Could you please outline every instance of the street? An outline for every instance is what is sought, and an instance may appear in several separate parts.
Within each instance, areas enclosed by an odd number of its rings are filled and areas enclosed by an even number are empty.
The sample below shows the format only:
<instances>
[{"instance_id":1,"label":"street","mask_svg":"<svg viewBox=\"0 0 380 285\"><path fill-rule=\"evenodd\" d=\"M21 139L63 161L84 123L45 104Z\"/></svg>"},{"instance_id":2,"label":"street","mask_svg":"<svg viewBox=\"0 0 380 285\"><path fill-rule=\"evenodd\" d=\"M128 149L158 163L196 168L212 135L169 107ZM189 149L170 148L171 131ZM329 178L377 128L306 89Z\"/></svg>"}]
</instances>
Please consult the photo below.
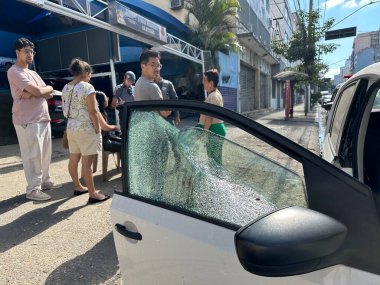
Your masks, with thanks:
<instances>
[{"instance_id":1,"label":"street","mask_svg":"<svg viewBox=\"0 0 380 285\"><path fill-rule=\"evenodd\" d=\"M45 202L37 202L26 200L25 195L26 182L24 176L18 145L0 146L0 172L1 176L0 195L0 285L7 284L120 284L120 274L113 239L110 211L111 200L105 202L98 205L87 205L88 195L73 196L73 185L67 170L68 156L67 150L63 149L61 145L61 139L53 139L53 154L51 168L51 174L55 182L64 184L63 188L46 192L52 196L52 200ZM294 118L284 121L284 110L260 115L256 120L309 149L319 155L319 138L317 117L318 109L312 111L305 118L302 104L295 107ZM279 157L277 153L267 151L267 146L247 138L245 134L227 125L227 137L249 148L253 147L262 153L283 164L296 169L301 175L303 170L298 168L297 163L288 161L286 157ZM103 182L101 178L101 154L98 159L98 169L95 175L95 186L108 195L121 190L121 174L117 172L114 158L110 155L109 162L109 181ZM189 120L187 125L191 126L193 122Z\"/></svg>"}]
</instances>

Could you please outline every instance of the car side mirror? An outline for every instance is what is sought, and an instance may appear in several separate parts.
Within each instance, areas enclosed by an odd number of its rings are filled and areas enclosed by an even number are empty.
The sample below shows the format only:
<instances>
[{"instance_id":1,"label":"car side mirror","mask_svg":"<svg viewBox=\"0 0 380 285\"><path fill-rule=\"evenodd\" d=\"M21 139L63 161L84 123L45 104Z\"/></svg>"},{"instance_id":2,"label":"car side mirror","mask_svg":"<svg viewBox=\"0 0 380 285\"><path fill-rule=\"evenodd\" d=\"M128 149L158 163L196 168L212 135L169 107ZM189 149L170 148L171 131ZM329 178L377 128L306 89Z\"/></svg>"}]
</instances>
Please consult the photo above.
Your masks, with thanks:
<instances>
[{"instance_id":1,"label":"car side mirror","mask_svg":"<svg viewBox=\"0 0 380 285\"><path fill-rule=\"evenodd\" d=\"M291 207L276 211L254 221L238 230L235 235L235 244L238 257L241 264L248 271L257 275L268 276L289 276L307 273L327 266L325 258L337 252L341 247L345 240L347 229L342 223L330 217L323 214L306 208L298 207ZM332 262L336 264L337 259L331 258Z\"/></svg>"},{"instance_id":2,"label":"car side mirror","mask_svg":"<svg viewBox=\"0 0 380 285\"><path fill-rule=\"evenodd\" d=\"M333 104L333 102L329 102L327 103L322 105L323 108L327 111L329 111L331 108Z\"/></svg>"}]
</instances>

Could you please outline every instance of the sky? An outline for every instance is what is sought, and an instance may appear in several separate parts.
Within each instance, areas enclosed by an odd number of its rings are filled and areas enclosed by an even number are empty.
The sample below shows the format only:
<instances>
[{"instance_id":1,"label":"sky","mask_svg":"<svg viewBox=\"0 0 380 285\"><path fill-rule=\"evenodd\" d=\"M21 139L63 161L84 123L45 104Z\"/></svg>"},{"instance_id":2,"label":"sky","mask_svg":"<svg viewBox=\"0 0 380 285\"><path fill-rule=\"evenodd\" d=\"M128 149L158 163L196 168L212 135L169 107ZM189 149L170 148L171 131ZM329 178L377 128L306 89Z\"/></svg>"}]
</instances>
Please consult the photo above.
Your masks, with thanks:
<instances>
[{"instance_id":1,"label":"sky","mask_svg":"<svg viewBox=\"0 0 380 285\"><path fill-rule=\"evenodd\" d=\"M335 18L335 23L331 30L353 27L357 26L357 34L373 31L378 31L380 28L380 0L330 0L324 1L314 0L313 5L314 9L320 8L322 19L328 20L326 19ZM344 66L346 60L351 54L354 37L345 38L332 40L325 42L334 43L339 45L335 51L327 55L322 56L323 61L329 66L329 71L325 76L333 79L333 75L340 73L340 67ZM304 0L300 0L301 8L308 10L309 1ZM291 4L292 0L288 0ZM305 6L301 6L303 2Z\"/></svg>"}]
</instances>

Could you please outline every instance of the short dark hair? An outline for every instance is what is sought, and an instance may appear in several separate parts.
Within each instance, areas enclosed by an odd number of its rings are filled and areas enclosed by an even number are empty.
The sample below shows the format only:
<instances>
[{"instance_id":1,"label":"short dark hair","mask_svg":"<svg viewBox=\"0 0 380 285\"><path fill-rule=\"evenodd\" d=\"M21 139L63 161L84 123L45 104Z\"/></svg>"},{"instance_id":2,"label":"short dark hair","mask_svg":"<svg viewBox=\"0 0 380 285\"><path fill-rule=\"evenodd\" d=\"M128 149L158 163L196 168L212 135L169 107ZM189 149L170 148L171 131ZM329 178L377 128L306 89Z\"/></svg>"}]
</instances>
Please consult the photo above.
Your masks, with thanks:
<instances>
[{"instance_id":1,"label":"short dark hair","mask_svg":"<svg viewBox=\"0 0 380 285\"><path fill-rule=\"evenodd\" d=\"M71 62L69 68L69 70L70 74L74 76L74 77L80 75L84 73L92 73L92 67L86 62L78 58L74 58Z\"/></svg>"},{"instance_id":2,"label":"short dark hair","mask_svg":"<svg viewBox=\"0 0 380 285\"><path fill-rule=\"evenodd\" d=\"M29 40L25 38L20 38L16 40L15 45L15 49L18 50L19 50L26 47L31 47L33 50L35 46L34 46L33 42L32 42Z\"/></svg>"},{"instance_id":3,"label":"short dark hair","mask_svg":"<svg viewBox=\"0 0 380 285\"><path fill-rule=\"evenodd\" d=\"M147 49L143 51L140 56L140 64L146 64L149 60L151 58L159 58L160 60L160 53L158 51L154 51Z\"/></svg>"},{"instance_id":4,"label":"short dark hair","mask_svg":"<svg viewBox=\"0 0 380 285\"><path fill-rule=\"evenodd\" d=\"M206 77L208 81L212 81L214 83L214 87L217 87L219 82L219 74L217 69L213 69L209 70L205 72L204 71L204 76Z\"/></svg>"}]
</instances>

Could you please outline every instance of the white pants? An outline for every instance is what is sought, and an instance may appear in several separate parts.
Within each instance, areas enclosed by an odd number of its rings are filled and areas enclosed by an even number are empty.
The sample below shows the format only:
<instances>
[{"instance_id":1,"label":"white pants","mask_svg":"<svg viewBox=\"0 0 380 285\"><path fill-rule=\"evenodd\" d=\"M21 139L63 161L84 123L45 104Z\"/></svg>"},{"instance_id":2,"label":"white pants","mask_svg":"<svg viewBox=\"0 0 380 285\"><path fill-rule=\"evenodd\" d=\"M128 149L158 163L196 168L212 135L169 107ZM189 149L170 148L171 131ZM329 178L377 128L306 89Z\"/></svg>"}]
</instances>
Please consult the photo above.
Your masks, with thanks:
<instances>
[{"instance_id":1,"label":"white pants","mask_svg":"<svg viewBox=\"0 0 380 285\"><path fill-rule=\"evenodd\" d=\"M50 122L43 122L39 123L32 123L25 125L14 125L17 135L19 143L25 176L27 181L26 193L28 194L34 190L41 190L41 185L50 182L50 176L49 172L52 150L51 131Z\"/></svg>"}]
</instances>

